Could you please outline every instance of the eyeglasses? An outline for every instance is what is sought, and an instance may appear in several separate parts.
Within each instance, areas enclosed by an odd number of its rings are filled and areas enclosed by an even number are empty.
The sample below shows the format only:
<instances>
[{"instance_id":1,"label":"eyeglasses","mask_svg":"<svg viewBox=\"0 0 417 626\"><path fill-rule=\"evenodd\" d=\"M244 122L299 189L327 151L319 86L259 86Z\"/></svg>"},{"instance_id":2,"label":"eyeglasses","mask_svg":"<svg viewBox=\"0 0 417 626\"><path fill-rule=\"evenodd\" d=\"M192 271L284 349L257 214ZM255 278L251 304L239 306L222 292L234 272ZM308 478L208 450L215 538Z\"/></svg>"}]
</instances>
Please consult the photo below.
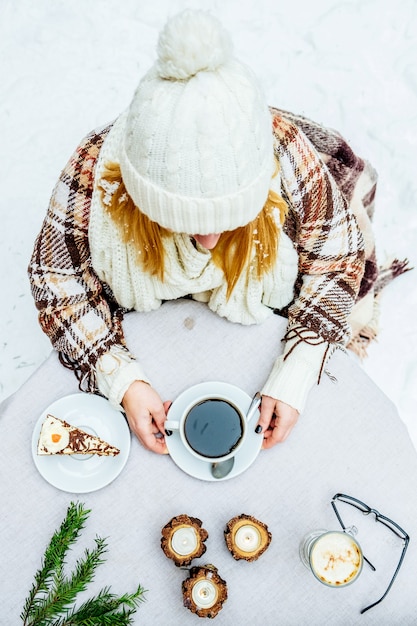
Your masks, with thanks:
<instances>
[{"instance_id":1,"label":"eyeglasses","mask_svg":"<svg viewBox=\"0 0 417 626\"><path fill-rule=\"evenodd\" d=\"M365 515L374 514L376 522L379 522L389 529L403 541L403 547L400 559L389 584L385 592L380 599L364 608L359 612L362 614L380 603L387 595L391 588L403 562L408 546L410 539L409 535L395 522L389 518L383 515L363 502L351 496L345 494L337 493L332 499L331 504L341 526L344 531L348 532L348 528L344 525L336 505L336 500L351 505L360 511ZM376 569L368 559L363 555L364 559L374 572Z\"/></svg>"}]
</instances>

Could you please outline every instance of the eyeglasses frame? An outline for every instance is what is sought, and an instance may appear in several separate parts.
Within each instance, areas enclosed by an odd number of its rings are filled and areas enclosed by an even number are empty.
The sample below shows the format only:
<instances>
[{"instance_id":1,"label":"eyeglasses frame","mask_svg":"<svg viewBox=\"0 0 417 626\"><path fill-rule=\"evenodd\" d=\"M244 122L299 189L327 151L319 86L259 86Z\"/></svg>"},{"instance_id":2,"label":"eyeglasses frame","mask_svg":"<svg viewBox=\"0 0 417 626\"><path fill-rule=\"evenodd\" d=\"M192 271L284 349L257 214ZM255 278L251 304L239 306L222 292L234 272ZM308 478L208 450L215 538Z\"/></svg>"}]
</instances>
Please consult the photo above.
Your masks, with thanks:
<instances>
[{"instance_id":1,"label":"eyeglasses frame","mask_svg":"<svg viewBox=\"0 0 417 626\"><path fill-rule=\"evenodd\" d=\"M410 538L408 534L404 529L391 519L385 516L362 501L352 496L341 493L336 493L332 499L331 504L337 518L344 532L349 532L343 521L336 506L336 500L352 506L359 510L365 515L373 514L375 517L375 521L381 523L399 537L404 543L400 559L389 584L386 590L379 600L365 607L359 612L362 614L374 607L384 600L391 588L401 567L409 544ZM374 572L376 569L368 559L363 555L364 559Z\"/></svg>"}]
</instances>

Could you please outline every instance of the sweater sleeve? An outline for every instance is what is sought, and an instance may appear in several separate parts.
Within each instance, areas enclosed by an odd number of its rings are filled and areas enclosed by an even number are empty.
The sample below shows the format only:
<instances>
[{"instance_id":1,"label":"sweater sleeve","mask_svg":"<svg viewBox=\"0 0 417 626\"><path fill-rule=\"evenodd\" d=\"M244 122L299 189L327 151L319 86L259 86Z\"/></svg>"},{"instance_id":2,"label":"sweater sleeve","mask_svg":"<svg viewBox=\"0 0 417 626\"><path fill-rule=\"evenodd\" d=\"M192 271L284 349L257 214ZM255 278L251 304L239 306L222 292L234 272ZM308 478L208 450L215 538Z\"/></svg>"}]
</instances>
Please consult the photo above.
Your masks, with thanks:
<instances>
[{"instance_id":1,"label":"sweater sleeve","mask_svg":"<svg viewBox=\"0 0 417 626\"><path fill-rule=\"evenodd\" d=\"M118 346L119 354L123 352L125 362L129 363L135 361L125 347L121 324L122 314L106 285L100 282L92 267L88 239L88 229L95 165L101 146L110 128L110 126L89 134L77 148L62 172L53 192L46 216L36 241L28 270L32 292L39 315L39 321L42 329L48 336L53 346L60 354L61 361L67 366L74 370L80 382L80 388L89 391L95 391L97 387L95 368L97 360L114 346Z\"/></svg>"},{"instance_id":2,"label":"sweater sleeve","mask_svg":"<svg viewBox=\"0 0 417 626\"><path fill-rule=\"evenodd\" d=\"M282 187L289 204L293 226L292 238L298 253L299 263L298 271L299 281L297 292L293 302L287 310L288 322L287 340L283 355L278 358L262 392L285 402L301 411L312 385L319 381L326 357L335 346L345 345L349 339L351 331L348 319L358 294L365 265L364 241L354 215L332 176L309 140L295 125L277 115L273 119L276 142L276 152L281 168Z\"/></svg>"}]
</instances>

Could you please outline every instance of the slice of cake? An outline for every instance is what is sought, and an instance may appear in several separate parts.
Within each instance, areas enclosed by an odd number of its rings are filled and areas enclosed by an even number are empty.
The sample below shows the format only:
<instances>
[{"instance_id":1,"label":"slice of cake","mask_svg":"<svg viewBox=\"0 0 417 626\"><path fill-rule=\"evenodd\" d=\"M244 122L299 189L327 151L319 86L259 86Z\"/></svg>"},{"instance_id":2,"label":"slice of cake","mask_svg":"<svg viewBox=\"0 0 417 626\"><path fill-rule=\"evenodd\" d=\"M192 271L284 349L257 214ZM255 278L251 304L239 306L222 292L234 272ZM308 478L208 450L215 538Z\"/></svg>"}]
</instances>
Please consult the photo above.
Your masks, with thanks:
<instances>
[{"instance_id":1,"label":"slice of cake","mask_svg":"<svg viewBox=\"0 0 417 626\"><path fill-rule=\"evenodd\" d=\"M105 441L78 428L50 414L48 414L42 425L39 437L37 451L38 455L75 454L93 454L105 456L115 456L119 454L120 450Z\"/></svg>"}]
</instances>

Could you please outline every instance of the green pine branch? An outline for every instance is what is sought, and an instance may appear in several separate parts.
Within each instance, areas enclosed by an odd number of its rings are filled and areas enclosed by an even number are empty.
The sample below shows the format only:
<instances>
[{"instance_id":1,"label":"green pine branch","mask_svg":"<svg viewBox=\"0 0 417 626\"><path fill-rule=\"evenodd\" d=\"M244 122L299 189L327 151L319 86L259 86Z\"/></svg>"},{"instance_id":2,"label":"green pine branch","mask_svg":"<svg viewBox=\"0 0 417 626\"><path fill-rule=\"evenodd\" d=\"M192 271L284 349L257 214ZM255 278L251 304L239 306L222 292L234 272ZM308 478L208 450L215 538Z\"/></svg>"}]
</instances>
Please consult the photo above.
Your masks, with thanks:
<instances>
[{"instance_id":1,"label":"green pine branch","mask_svg":"<svg viewBox=\"0 0 417 626\"><path fill-rule=\"evenodd\" d=\"M143 600L144 589L139 585L137 591L133 594L125 594L119 597L111 593L109 588L102 589L96 597L88 600L77 609L69 613L65 619L53 623L53 626L85 626L125 624L131 623L126 619L134 614L136 609ZM123 608L122 613L113 613L122 606ZM130 610L124 611L124 604Z\"/></svg>"},{"instance_id":2,"label":"green pine branch","mask_svg":"<svg viewBox=\"0 0 417 626\"><path fill-rule=\"evenodd\" d=\"M47 593L51 584L59 585L62 575L63 568L65 561L65 555L78 538L81 531L84 527L90 511L83 508L83 505L71 503L66 516L59 529L54 533L48 546L45 552L41 569L36 572L34 582L25 603L21 617L25 625L32 607L36 607L40 601L39 594Z\"/></svg>"},{"instance_id":3,"label":"green pine branch","mask_svg":"<svg viewBox=\"0 0 417 626\"><path fill-rule=\"evenodd\" d=\"M64 572L65 558L68 551L78 538L90 512L81 504L70 503L66 517L46 548L41 567L35 574L34 582L25 602L21 617L24 626L90 626L98 624L106 625L130 624L132 615L136 612L136 608L143 599L144 589L139 585L135 593L123 595L119 597L111 593L109 588L102 589L97 596L87 601L77 609L73 606L78 594L85 590L94 577L97 567L104 562L103 555L107 550L107 545L104 539L96 537L94 550L86 549L83 557L77 561L73 572L67 577Z\"/></svg>"}]
</instances>

